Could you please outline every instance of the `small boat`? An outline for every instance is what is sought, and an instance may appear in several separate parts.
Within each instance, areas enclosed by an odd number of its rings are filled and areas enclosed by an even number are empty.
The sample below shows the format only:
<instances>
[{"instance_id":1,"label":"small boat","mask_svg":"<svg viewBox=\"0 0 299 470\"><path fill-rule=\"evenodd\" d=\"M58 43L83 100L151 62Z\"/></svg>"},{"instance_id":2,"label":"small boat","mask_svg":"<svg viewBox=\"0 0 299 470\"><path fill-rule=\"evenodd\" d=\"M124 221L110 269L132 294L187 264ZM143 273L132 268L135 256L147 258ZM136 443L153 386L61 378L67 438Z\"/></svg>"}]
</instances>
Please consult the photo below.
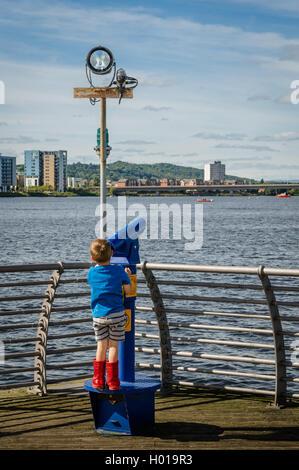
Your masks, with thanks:
<instances>
[{"instance_id":1,"label":"small boat","mask_svg":"<svg viewBox=\"0 0 299 470\"><path fill-rule=\"evenodd\" d=\"M213 199L209 199L204 198L200 199L197 199L197 202L213 202Z\"/></svg>"},{"instance_id":2,"label":"small boat","mask_svg":"<svg viewBox=\"0 0 299 470\"><path fill-rule=\"evenodd\" d=\"M291 196L290 194L282 193L281 194L277 194L276 197L279 198L290 198Z\"/></svg>"}]
</instances>

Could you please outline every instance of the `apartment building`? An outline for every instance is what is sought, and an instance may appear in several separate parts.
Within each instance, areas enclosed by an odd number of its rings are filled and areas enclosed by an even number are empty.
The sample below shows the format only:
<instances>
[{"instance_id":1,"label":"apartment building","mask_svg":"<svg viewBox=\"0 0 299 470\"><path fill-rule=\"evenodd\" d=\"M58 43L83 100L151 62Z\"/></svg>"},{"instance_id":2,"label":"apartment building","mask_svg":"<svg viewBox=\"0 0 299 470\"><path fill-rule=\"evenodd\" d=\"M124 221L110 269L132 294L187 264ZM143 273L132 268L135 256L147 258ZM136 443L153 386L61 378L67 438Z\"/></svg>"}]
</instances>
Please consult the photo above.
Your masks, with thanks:
<instances>
[{"instance_id":1,"label":"apartment building","mask_svg":"<svg viewBox=\"0 0 299 470\"><path fill-rule=\"evenodd\" d=\"M41 186L43 183L43 165L42 152L37 150L30 151L24 151L24 167L25 187L32 186Z\"/></svg>"},{"instance_id":2,"label":"apartment building","mask_svg":"<svg viewBox=\"0 0 299 470\"><path fill-rule=\"evenodd\" d=\"M220 163L222 162L220 161L215 161L211 163L205 164L204 169L204 181L207 182L211 182L220 183L224 182L225 176L225 165Z\"/></svg>"},{"instance_id":3,"label":"apartment building","mask_svg":"<svg viewBox=\"0 0 299 470\"><path fill-rule=\"evenodd\" d=\"M24 152L24 161L25 187L49 185L55 190L60 192L64 192L67 185L67 177L66 173L67 169L67 151L62 150L54 151L47 151L31 150Z\"/></svg>"},{"instance_id":4,"label":"apartment building","mask_svg":"<svg viewBox=\"0 0 299 470\"><path fill-rule=\"evenodd\" d=\"M17 184L16 181L16 157L11 157L0 154L0 190L1 192L5 192L9 191L11 187L15 188Z\"/></svg>"},{"instance_id":5,"label":"apartment building","mask_svg":"<svg viewBox=\"0 0 299 470\"><path fill-rule=\"evenodd\" d=\"M55 154L45 154L43 158L43 184L49 186L50 186L54 189L56 189L55 180Z\"/></svg>"}]
</instances>

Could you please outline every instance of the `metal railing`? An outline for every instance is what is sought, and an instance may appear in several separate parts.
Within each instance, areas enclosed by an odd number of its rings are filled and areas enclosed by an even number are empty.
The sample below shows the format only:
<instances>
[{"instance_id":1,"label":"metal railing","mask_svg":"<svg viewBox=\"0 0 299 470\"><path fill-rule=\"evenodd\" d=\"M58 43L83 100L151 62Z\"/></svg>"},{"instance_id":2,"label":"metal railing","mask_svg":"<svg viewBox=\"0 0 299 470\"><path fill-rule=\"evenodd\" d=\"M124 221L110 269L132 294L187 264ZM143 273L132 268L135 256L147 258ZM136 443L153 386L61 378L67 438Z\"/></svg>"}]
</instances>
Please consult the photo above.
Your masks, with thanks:
<instances>
[{"instance_id":1,"label":"metal railing","mask_svg":"<svg viewBox=\"0 0 299 470\"><path fill-rule=\"evenodd\" d=\"M298 287L299 270L259 267L225 266L211 266L149 263L143 262L138 266L138 284L136 308L135 335L136 368L140 371L145 371L160 375L163 390L169 390L174 385L185 385L205 387L217 387L231 391L260 393L274 397L274 406L284 406L288 399L299 397L298 383L299 377ZM90 263L59 263L49 264L0 266L0 311L1 322L0 329L5 352L5 359L0 367L0 389L30 387L32 392L42 395L47 394L47 384L90 377L92 373L91 366L96 347L91 323L90 304L86 276ZM147 357L159 357L159 362L147 362Z\"/></svg>"}]
</instances>

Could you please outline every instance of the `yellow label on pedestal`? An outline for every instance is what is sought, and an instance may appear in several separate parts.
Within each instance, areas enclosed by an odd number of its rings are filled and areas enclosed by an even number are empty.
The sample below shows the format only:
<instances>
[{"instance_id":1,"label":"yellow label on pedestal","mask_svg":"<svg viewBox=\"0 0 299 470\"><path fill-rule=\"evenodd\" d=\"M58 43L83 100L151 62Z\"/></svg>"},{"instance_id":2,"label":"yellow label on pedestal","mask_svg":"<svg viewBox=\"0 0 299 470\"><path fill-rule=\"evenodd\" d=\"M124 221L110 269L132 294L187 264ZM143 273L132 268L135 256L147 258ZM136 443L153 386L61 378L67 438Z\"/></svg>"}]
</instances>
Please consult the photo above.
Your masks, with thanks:
<instances>
[{"instance_id":1,"label":"yellow label on pedestal","mask_svg":"<svg viewBox=\"0 0 299 470\"><path fill-rule=\"evenodd\" d=\"M133 274L129 275L132 287L132 293L130 295L126 295L127 298L134 297L136 297L137 289L137 276L136 274Z\"/></svg>"},{"instance_id":2,"label":"yellow label on pedestal","mask_svg":"<svg viewBox=\"0 0 299 470\"><path fill-rule=\"evenodd\" d=\"M131 309L125 309L126 321L125 327L125 331L127 332L131 331Z\"/></svg>"}]
</instances>

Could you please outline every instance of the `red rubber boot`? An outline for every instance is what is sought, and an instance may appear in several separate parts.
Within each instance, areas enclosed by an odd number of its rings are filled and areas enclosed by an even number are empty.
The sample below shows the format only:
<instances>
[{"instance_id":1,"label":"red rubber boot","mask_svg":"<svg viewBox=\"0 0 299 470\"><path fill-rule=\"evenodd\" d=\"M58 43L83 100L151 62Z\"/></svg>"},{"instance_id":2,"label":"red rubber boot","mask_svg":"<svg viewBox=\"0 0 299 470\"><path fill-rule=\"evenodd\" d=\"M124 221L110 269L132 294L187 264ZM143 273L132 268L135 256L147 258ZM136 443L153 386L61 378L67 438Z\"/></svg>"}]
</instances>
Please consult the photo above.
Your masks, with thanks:
<instances>
[{"instance_id":1,"label":"red rubber boot","mask_svg":"<svg viewBox=\"0 0 299 470\"><path fill-rule=\"evenodd\" d=\"M107 362L107 383L109 390L119 390L120 388L120 381L118 375L118 361L114 362Z\"/></svg>"},{"instance_id":2,"label":"red rubber boot","mask_svg":"<svg viewBox=\"0 0 299 470\"><path fill-rule=\"evenodd\" d=\"M104 389L105 387L105 371L106 361L97 361L94 358L93 363L94 369L94 373L92 385L95 388L100 389Z\"/></svg>"}]
</instances>

